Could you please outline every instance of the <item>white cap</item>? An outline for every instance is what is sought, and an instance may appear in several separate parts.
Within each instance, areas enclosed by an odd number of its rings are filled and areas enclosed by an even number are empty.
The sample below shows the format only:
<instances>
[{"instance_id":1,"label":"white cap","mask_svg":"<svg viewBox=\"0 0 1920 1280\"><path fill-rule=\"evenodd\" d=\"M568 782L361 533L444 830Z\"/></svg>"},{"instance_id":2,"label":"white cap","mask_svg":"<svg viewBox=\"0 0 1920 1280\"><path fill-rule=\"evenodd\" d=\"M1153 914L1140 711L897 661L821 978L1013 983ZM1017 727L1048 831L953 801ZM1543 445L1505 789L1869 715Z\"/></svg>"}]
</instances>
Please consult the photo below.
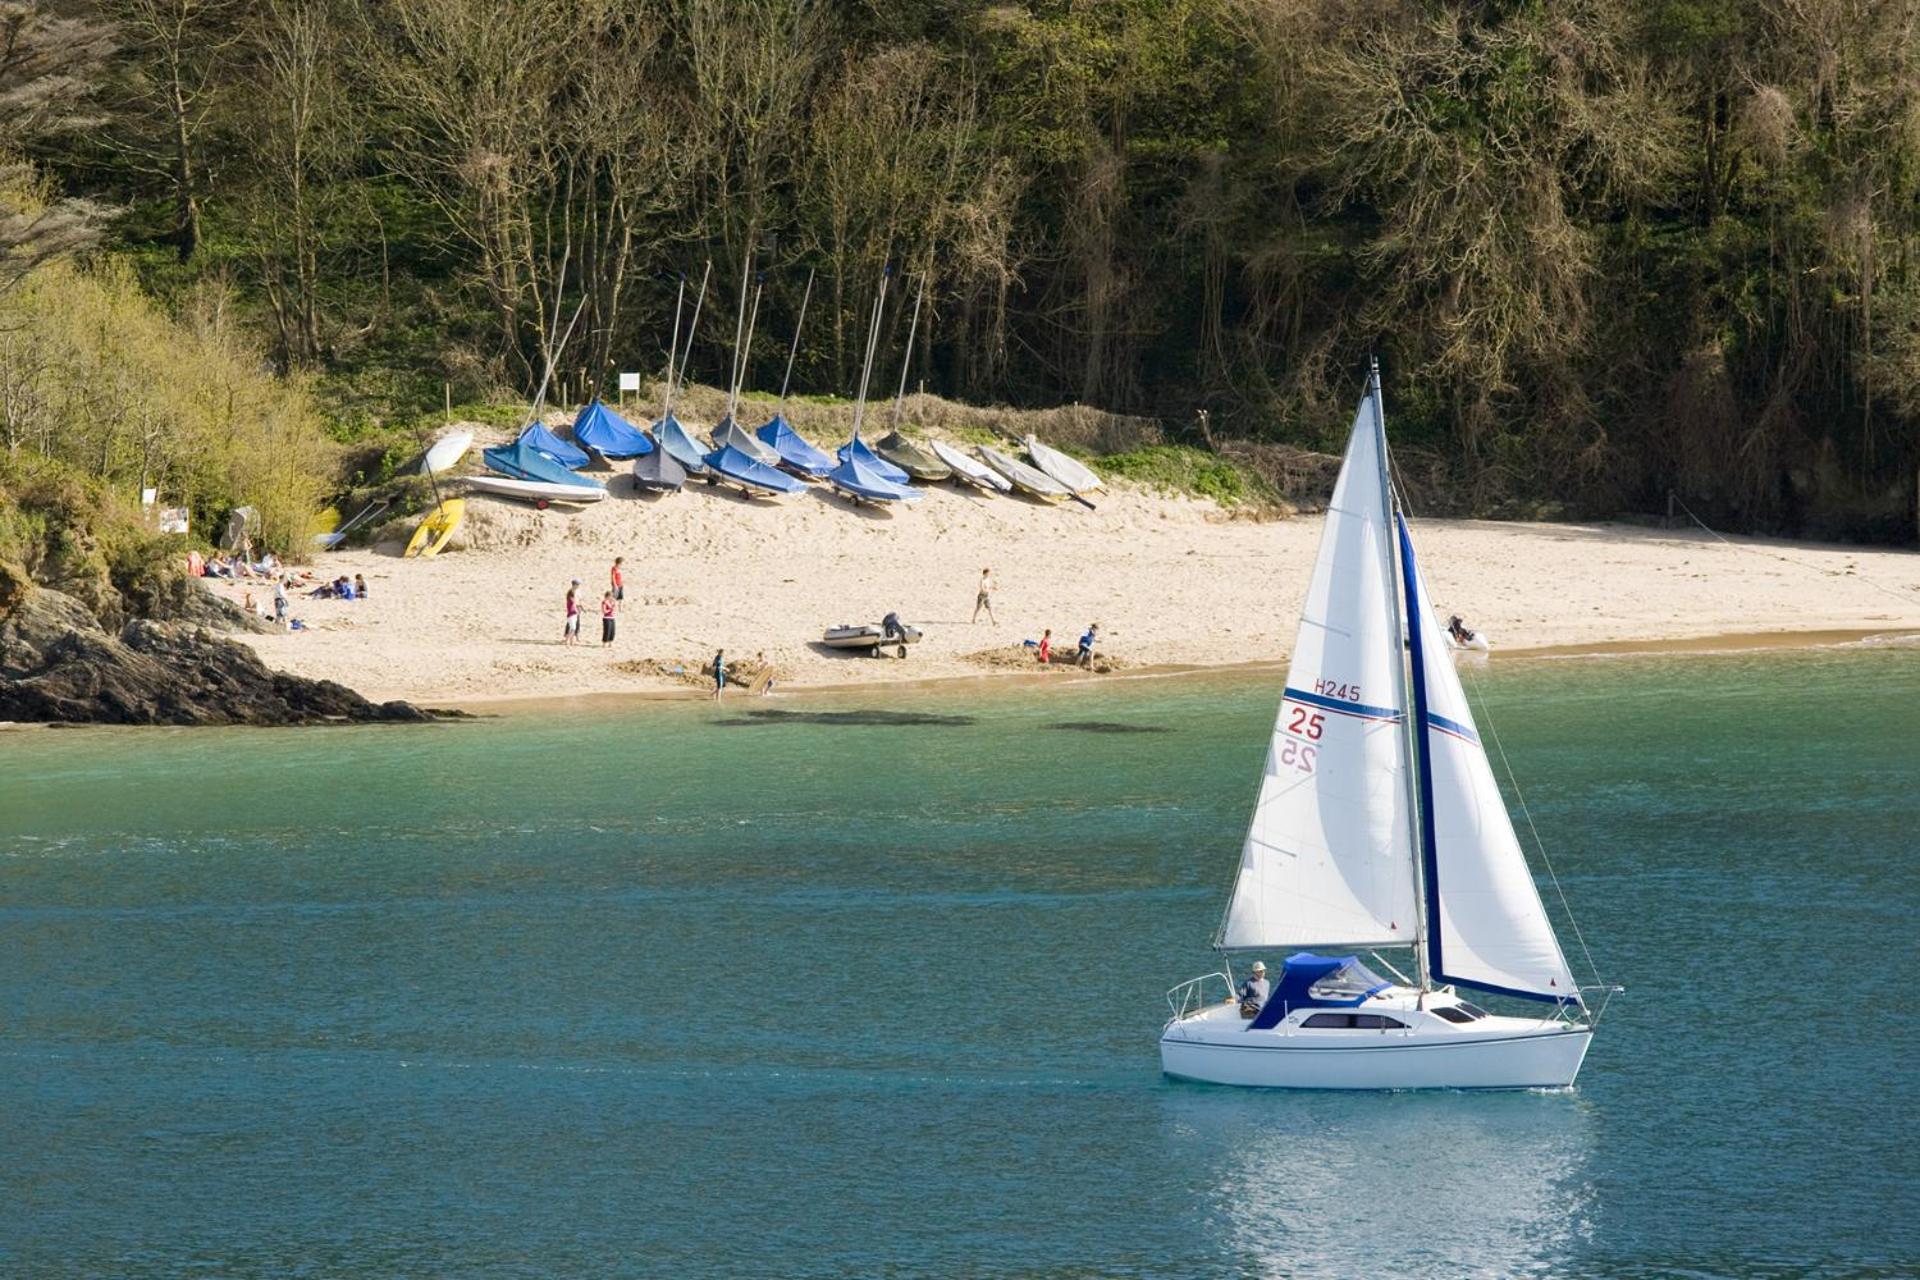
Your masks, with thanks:
<instances>
[{"instance_id":1,"label":"white cap","mask_svg":"<svg viewBox=\"0 0 1920 1280\"><path fill-rule=\"evenodd\" d=\"M1253 972L1265 972L1266 967L1262 961L1255 961L1251 968Z\"/></svg>"}]
</instances>

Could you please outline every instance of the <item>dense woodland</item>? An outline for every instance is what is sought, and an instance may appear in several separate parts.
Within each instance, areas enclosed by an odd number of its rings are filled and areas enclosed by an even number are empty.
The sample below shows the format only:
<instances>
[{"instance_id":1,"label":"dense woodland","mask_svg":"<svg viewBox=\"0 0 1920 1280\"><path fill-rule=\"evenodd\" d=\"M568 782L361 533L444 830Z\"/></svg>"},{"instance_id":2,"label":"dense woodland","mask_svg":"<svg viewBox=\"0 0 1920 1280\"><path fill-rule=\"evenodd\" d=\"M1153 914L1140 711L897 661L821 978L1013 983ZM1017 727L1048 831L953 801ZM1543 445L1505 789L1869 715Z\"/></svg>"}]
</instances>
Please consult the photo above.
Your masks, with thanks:
<instances>
[{"instance_id":1,"label":"dense woodland","mask_svg":"<svg viewBox=\"0 0 1920 1280\"><path fill-rule=\"evenodd\" d=\"M1342 435L1370 352L1381 357L1401 459L1453 511L1663 511L1669 489L1712 519L1746 528L1912 539L1920 448L1920 0L1575 0L1471 4L1384 0L839 0L10 0L0 64L0 130L20 158L0 191L6 307L46 262L148 294L197 342L253 344L301 415L320 408L338 435L439 404L445 382L460 400L529 392L577 307L558 365L572 388L611 388L616 370L664 368L677 290L713 270L690 368L697 380L725 377L743 270L764 287L749 382L776 386L809 273L816 281L794 384L801 393L850 394L882 269L895 272L889 350L905 340L904 280L929 282L918 364L929 392L1033 407L1073 401L1160 418L1177 438L1234 435L1326 448ZM24 433L17 340L0 335L0 411L10 451Z\"/></svg>"}]
</instances>

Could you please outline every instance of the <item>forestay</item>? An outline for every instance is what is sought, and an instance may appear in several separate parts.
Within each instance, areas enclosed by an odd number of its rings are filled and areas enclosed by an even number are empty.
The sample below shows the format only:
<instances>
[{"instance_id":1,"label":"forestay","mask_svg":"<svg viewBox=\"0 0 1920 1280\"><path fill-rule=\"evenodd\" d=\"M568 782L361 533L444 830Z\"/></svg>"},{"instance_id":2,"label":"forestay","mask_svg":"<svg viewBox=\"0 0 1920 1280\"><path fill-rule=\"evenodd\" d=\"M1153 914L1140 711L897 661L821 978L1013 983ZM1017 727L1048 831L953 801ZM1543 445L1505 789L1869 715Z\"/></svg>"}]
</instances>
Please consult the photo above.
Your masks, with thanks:
<instances>
[{"instance_id":1,"label":"forestay","mask_svg":"<svg viewBox=\"0 0 1920 1280\"><path fill-rule=\"evenodd\" d=\"M1362 404L1331 500L1237 881L1216 944L1223 948L1407 945L1417 936L1402 667L1393 606L1397 589L1379 429L1371 392Z\"/></svg>"},{"instance_id":2,"label":"forestay","mask_svg":"<svg viewBox=\"0 0 1920 1280\"><path fill-rule=\"evenodd\" d=\"M1416 565L1410 536L1402 519L1399 540L1413 635L1414 691L1423 729L1422 854L1426 880L1429 969L1433 983L1456 983L1507 994L1557 1001L1578 999L1578 993L1526 862Z\"/></svg>"}]
</instances>

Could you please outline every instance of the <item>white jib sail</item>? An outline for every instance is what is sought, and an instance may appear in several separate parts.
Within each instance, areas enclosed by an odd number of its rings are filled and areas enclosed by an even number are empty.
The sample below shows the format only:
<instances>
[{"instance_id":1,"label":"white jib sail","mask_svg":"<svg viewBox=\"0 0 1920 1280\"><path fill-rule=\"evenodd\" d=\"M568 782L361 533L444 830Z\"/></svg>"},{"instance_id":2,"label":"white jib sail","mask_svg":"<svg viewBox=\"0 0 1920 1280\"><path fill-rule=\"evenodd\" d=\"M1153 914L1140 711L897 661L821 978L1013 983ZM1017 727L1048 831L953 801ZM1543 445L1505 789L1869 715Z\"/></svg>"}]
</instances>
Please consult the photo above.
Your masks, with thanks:
<instances>
[{"instance_id":1,"label":"white jib sail","mask_svg":"<svg viewBox=\"0 0 1920 1280\"><path fill-rule=\"evenodd\" d=\"M1417 934L1404 720L1397 673L1399 637L1392 619L1393 545L1371 403L1363 400L1334 490L1237 879L1218 938L1221 948L1407 945Z\"/></svg>"},{"instance_id":2,"label":"white jib sail","mask_svg":"<svg viewBox=\"0 0 1920 1280\"><path fill-rule=\"evenodd\" d=\"M1409 612L1421 629L1419 650L1425 685L1427 719L1424 744L1433 780L1431 795L1426 800L1434 845L1426 893L1437 903L1439 929L1429 941L1430 969L1435 983L1456 982L1549 999L1578 999L1577 989L1544 907L1488 761L1463 690L1414 560L1410 539L1404 544L1404 570L1417 599Z\"/></svg>"}]
</instances>

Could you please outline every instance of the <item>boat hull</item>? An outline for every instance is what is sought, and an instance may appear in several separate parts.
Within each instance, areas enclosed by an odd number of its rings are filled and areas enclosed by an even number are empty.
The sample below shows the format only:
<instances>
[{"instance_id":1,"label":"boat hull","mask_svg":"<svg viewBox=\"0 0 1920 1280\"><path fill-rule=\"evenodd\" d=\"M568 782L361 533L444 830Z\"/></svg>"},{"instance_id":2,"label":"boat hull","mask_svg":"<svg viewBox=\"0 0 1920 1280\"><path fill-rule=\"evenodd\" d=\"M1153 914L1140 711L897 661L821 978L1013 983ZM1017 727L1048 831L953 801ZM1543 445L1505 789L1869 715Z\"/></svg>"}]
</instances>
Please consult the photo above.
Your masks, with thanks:
<instances>
[{"instance_id":1,"label":"boat hull","mask_svg":"<svg viewBox=\"0 0 1920 1280\"><path fill-rule=\"evenodd\" d=\"M1178 1078L1232 1086L1328 1090L1508 1089L1554 1089L1572 1086L1591 1041L1591 1029L1571 1027L1496 1035L1437 1039L1378 1036L1370 1046L1302 1043L1305 1038L1245 1033L1245 1044L1180 1035L1181 1024L1174 1023L1160 1041L1163 1072Z\"/></svg>"}]
</instances>

